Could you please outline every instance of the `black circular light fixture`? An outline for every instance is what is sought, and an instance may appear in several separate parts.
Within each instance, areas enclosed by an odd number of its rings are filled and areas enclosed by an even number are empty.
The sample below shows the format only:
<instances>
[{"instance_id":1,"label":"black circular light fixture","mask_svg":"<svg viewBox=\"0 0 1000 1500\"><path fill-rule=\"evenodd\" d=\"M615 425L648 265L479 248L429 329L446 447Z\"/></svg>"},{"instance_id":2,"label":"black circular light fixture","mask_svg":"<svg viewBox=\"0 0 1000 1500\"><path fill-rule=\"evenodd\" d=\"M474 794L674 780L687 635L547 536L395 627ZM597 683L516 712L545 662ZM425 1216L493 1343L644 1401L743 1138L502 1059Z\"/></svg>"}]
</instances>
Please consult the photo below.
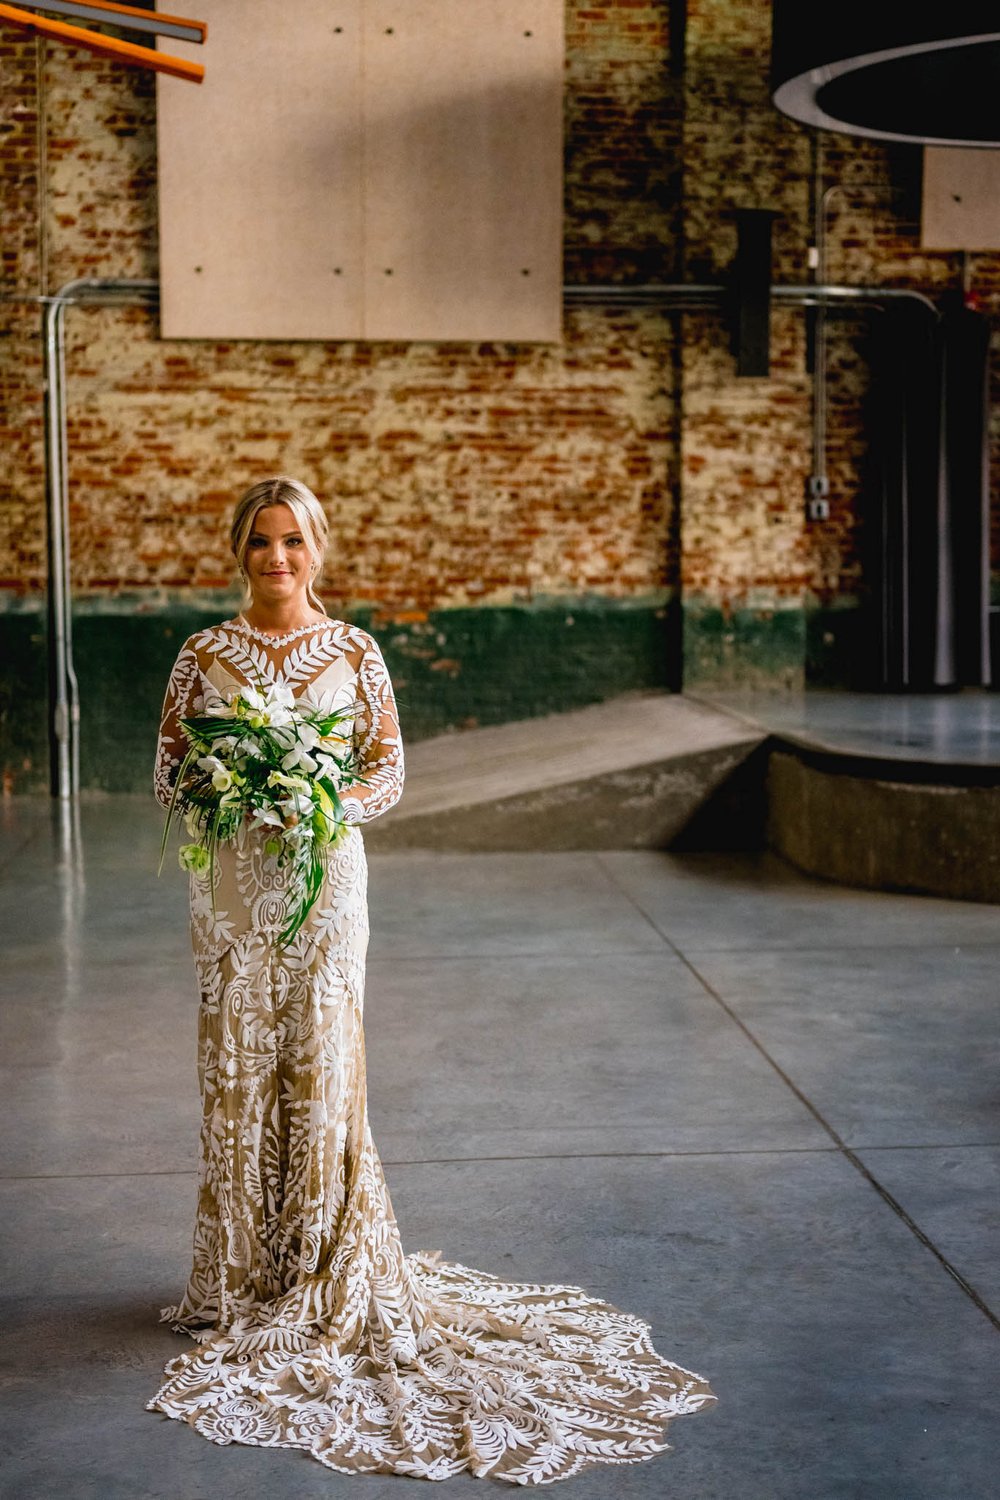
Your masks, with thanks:
<instances>
[{"instance_id":1,"label":"black circular light fixture","mask_svg":"<svg viewBox=\"0 0 1000 1500\"><path fill-rule=\"evenodd\" d=\"M821 7L802 0L773 0L772 99L777 108L799 122L824 129L887 140L957 147L1000 148L1000 3L996 0L953 0L949 3L921 4L919 0L841 0Z\"/></svg>"}]
</instances>

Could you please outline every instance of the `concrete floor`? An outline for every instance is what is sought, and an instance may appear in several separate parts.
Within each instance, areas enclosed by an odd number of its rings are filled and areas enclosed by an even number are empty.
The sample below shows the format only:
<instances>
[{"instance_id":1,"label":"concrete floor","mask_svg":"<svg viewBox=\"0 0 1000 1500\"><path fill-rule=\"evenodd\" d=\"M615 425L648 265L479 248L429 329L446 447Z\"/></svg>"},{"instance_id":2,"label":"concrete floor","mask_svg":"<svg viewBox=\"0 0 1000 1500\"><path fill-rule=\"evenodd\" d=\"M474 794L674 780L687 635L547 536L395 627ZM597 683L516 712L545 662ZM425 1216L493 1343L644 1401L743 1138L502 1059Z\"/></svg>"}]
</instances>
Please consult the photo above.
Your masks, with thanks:
<instances>
[{"instance_id":1,"label":"concrete floor","mask_svg":"<svg viewBox=\"0 0 1000 1500\"><path fill-rule=\"evenodd\" d=\"M371 1112L405 1242L515 1277L577 1281L650 1319L660 1349L712 1380L719 1406L672 1425L673 1453L632 1468L588 1472L556 1492L586 1500L991 1500L998 1492L1000 1100L997 1083L998 909L845 890L808 881L768 857L625 853L460 855L408 852L372 856L372 940L367 1018ZM294 1452L213 1447L188 1429L142 1410L178 1340L156 1322L157 1309L179 1292L188 1268L198 1110L194 1064L195 994L188 950L183 879L174 868L155 879L156 810L128 797L82 808L83 866L64 860L44 802L6 803L1 836L5 1004L0 1037L4 1116L0 1150L4 1309L3 1496L109 1500L379 1500L431 1493L419 1480L338 1477ZM486 1495L472 1479L449 1482L447 1493Z\"/></svg>"},{"instance_id":2,"label":"concrete floor","mask_svg":"<svg viewBox=\"0 0 1000 1500\"><path fill-rule=\"evenodd\" d=\"M857 755L952 766L961 765L994 768L1000 763L1000 692L972 689L959 692L877 694L811 688L796 692L763 692L737 688L696 695L693 700L706 708L717 707L744 718L751 728L762 729L808 745Z\"/></svg>"}]
</instances>

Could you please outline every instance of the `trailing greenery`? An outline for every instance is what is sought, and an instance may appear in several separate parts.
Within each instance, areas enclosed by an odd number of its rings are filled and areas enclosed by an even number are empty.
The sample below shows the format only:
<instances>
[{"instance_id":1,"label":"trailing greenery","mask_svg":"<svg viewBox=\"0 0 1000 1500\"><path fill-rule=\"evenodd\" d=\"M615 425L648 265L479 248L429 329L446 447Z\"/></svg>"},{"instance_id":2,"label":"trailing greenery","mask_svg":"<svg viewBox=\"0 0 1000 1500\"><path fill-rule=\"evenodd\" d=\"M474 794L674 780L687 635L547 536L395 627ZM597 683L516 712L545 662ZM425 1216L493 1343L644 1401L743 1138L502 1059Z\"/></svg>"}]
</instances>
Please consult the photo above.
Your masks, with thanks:
<instances>
[{"instance_id":1,"label":"trailing greenery","mask_svg":"<svg viewBox=\"0 0 1000 1500\"><path fill-rule=\"evenodd\" d=\"M179 720L190 745L176 775L161 842L161 869L173 820L182 816L192 841L178 850L180 866L209 883L214 909L217 845L237 843L245 830L267 830L264 854L287 872L286 921L278 941L286 945L302 927L321 891L325 875L325 854L346 832L341 793L347 786L365 783L356 766L350 737L337 731L355 714L357 704L335 712L295 698L288 687L274 686L260 691L246 687L214 706L217 711Z\"/></svg>"}]
</instances>

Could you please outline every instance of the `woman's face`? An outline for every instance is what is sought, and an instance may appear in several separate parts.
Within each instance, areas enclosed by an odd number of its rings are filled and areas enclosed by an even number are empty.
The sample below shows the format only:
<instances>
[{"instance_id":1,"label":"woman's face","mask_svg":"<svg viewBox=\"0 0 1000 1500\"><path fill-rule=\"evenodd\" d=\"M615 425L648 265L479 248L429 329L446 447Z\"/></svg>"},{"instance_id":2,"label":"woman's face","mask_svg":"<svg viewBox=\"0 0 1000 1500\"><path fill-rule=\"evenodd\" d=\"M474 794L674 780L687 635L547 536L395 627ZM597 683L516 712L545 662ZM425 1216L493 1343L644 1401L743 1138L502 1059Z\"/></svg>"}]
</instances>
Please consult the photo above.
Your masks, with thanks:
<instances>
[{"instance_id":1,"label":"woman's face","mask_svg":"<svg viewBox=\"0 0 1000 1500\"><path fill-rule=\"evenodd\" d=\"M260 509L255 516L245 558L245 567L249 585L254 601L267 605L279 603L300 602L306 606L306 592L318 559L314 557L292 511L286 505L278 504Z\"/></svg>"}]
</instances>

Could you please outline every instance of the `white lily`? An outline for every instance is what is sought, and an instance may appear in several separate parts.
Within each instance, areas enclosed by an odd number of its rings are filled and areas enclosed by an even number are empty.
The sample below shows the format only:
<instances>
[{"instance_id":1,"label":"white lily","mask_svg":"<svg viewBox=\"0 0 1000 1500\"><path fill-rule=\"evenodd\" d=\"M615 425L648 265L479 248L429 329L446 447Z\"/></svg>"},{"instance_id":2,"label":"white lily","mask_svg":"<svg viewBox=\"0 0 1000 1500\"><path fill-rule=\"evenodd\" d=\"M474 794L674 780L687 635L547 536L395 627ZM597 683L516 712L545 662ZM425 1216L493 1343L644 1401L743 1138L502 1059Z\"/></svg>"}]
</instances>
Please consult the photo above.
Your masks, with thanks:
<instances>
[{"instance_id":1,"label":"white lily","mask_svg":"<svg viewBox=\"0 0 1000 1500\"><path fill-rule=\"evenodd\" d=\"M233 785L233 773L217 755L209 754L198 758L197 764L203 769L211 773L213 787L216 791L225 792Z\"/></svg>"},{"instance_id":2,"label":"white lily","mask_svg":"<svg viewBox=\"0 0 1000 1500\"><path fill-rule=\"evenodd\" d=\"M282 787L292 791L308 793L310 789L310 783L305 777L288 775L278 771L272 771L268 778L268 785L272 787Z\"/></svg>"},{"instance_id":3,"label":"white lily","mask_svg":"<svg viewBox=\"0 0 1000 1500\"><path fill-rule=\"evenodd\" d=\"M309 754L302 742L298 740L282 759L281 764L284 771L291 771L298 767L304 772L311 773L317 769L318 760Z\"/></svg>"},{"instance_id":4,"label":"white lily","mask_svg":"<svg viewBox=\"0 0 1000 1500\"><path fill-rule=\"evenodd\" d=\"M291 689L283 685L274 685L268 692L266 700L266 709L271 727L287 725L295 716L295 698Z\"/></svg>"}]
</instances>

